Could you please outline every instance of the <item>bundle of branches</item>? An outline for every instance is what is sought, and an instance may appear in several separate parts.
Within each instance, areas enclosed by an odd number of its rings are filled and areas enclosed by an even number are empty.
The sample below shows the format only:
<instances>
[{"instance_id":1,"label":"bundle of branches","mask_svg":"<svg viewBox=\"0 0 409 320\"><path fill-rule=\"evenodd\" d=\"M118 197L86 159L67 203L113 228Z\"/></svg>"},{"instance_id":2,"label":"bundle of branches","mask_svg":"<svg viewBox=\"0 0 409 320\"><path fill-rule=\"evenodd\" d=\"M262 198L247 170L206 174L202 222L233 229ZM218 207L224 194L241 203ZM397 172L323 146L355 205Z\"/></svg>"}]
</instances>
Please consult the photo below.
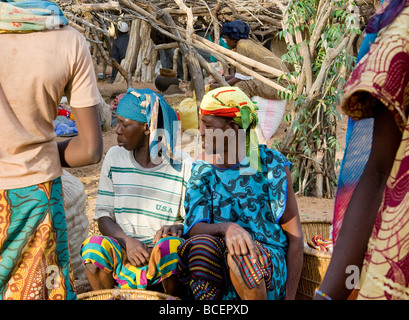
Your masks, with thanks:
<instances>
[{"instance_id":1,"label":"bundle of branches","mask_svg":"<svg viewBox=\"0 0 409 320\"><path fill-rule=\"evenodd\" d=\"M220 30L223 22L238 19L247 21L251 28L251 37L263 43L272 39L281 27L282 10L277 4L281 5L280 1L213 1L184 1L180 0L170 1L132 1L128 0L110 1L78 1L57 1L70 21L72 26L79 30L94 44L99 53L108 64L118 69L130 87L132 75L138 81L153 81L154 69L157 58L157 50L165 48L178 47L186 60L190 77L199 103L204 93L204 87L202 69L216 78L219 83L227 85L224 80L194 49L200 50L214 56L224 65L227 71L229 65L233 66L247 72L276 89L287 90L255 72L261 70L280 76L282 72L219 46ZM119 20L132 22L130 50L123 62L120 66L110 55L111 40L109 27L116 25ZM149 37L149 28L154 28L161 33L174 40L174 43L164 45L154 46ZM198 24L205 25L206 30L211 30L213 42L203 37L195 34L195 28ZM138 65L147 66L143 73ZM145 50L145 54L140 53Z\"/></svg>"}]
</instances>

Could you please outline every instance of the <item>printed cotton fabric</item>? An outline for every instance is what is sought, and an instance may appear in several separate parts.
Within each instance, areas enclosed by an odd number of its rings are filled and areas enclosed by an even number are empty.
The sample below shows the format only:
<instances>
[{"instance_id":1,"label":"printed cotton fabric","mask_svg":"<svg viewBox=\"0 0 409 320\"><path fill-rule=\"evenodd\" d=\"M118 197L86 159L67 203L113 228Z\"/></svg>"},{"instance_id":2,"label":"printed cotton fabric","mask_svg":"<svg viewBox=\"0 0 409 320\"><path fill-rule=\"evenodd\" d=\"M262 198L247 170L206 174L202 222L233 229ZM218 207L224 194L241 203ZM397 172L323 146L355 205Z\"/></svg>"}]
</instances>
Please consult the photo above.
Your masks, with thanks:
<instances>
[{"instance_id":1,"label":"printed cotton fabric","mask_svg":"<svg viewBox=\"0 0 409 320\"><path fill-rule=\"evenodd\" d=\"M393 113L397 125L403 133L402 140L399 148L389 177L386 184L382 202L375 223L365 256L361 279L361 286L358 299L409 299L409 209L408 205L409 201L409 129L407 116L409 105L409 9L407 2L405 7L398 17L386 28L382 29L366 55L362 57L346 85L344 98L342 106L344 110L357 124L372 116L372 110L367 98L368 93L378 99ZM336 205L335 218L339 208ZM343 220L338 218L338 222Z\"/></svg>"},{"instance_id":2,"label":"printed cotton fabric","mask_svg":"<svg viewBox=\"0 0 409 320\"><path fill-rule=\"evenodd\" d=\"M285 210L287 195L287 181L285 167L291 165L285 157L277 151L269 149L260 144L261 172L255 170L249 166L247 159L228 169L220 169L204 161L196 161L193 165L191 177L187 186L185 202L186 217L184 227L184 235L188 234L189 230L198 222L214 223L229 222L235 222L248 231L256 242L261 243L270 254L279 260L280 268L274 268L272 272L272 278L277 279L275 291L286 282L285 254L287 247L287 239L279 223L281 217Z\"/></svg>"},{"instance_id":3,"label":"printed cotton fabric","mask_svg":"<svg viewBox=\"0 0 409 320\"><path fill-rule=\"evenodd\" d=\"M127 258L126 252L116 240L110 237L98 236L91 236L83 242L81 253L84 264L88 263L92 263L102 270L113 273L113 278L121 289L145 289L149 286L159 283L170 276L176 274L178 265L177 248L184 240L176 237L169 237L161 239L153 248L148 265L141 267L137 267L131 264Z\"/></svg>"},{"instance_id":4,"label":"printed cotton fabric","mask_svg":"<svg viewBox=\"0 0 409 320\"><path fill-rule=\"evenodd\" d=\"M223 238L215 237L208 235L199 235L190 238L181 245L179 249L179 277L181 281L187 284L191 287L195 300L237 300L239 297L229 280L228 269L226 262L226 244ZM285 281L282 276L286 273L285 266L279 253L273 256L270 253L263 245L255 240L256 250L258 255L258 259L256 263L252 262L249 255L243 256L231 256L238 267L246 286L250 289L255 288L263 280L265 281L269 299L281 299L285 293L284 287ZM275 278L272 278L273 269Z\"/></svg>"},{"instance_id":5,"label":"printed cotton fabric","mask_svg":"<svg viewBox=\"0 0 409 320\"><path fill-rule=\"evenodd\" d=\"M0 33L10 32L12 33L27 32L40 31L48 29L53 29L68 25L68 21L57 4L49 1L0 1Z\"/></svg>"},{"instance_id":6,"label":"printed cotton fabric","mask_svg":"<svg viewBox=\"0 0 409 320\"><path fill-rule=\"evenodd\" d=\"M25 188L6 190L0 190L0 300L76 300L74 289L74 278L69 259L67 228L64 211L62 192L61 177L56 180Z\"/></svg>"}]
</instances>

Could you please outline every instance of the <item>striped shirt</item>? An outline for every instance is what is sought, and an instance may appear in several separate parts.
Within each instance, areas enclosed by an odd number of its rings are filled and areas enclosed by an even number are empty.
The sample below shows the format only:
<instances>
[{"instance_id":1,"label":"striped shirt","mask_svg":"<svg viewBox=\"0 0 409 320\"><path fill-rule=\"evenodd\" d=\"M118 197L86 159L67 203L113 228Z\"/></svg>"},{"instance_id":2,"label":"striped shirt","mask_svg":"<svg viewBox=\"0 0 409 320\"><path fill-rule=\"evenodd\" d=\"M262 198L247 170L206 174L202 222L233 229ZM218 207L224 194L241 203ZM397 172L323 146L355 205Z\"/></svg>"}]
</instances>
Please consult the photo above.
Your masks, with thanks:
<instances>
[{"instance_id":1,"label":"striped shirt","mask_svg":"<svg viewBox=\"0 0 409 320\"><path fill-rule=\"evenodd\" d=\"M184 202L186 185L190 177L192 160L187 154L184 158L181 172L176 171L165 159L160 165L153 168L143 168L135 160L132 152L118 146L114 146L108 150L102 166L98 189L94 220L104 217L110 217L121 227L124 233L150 245L157 231L164 225L183 223L185 217Z\"/></svg>"}]
</instances>

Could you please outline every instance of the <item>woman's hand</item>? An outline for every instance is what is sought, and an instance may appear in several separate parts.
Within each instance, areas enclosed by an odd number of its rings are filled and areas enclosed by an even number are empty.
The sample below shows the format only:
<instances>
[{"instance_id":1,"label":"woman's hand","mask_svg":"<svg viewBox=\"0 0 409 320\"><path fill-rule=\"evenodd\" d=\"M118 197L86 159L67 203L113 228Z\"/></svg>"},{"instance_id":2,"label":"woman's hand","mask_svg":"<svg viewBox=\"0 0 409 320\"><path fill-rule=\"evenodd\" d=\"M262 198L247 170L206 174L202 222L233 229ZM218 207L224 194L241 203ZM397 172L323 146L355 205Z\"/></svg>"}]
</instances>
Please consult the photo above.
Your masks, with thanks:
<instances>
[{"instance_id":1,"label":"woman's hand","mask_svg":"<svg viewBox=\"0 0 409 320\"><path fill-rule=\"evenodd\" d=\"M250 254L252 261L255 262L258 256L254 242L250 234L242 227L235 223L229 223L226 229L225 234L225 239L226 245L228 250L231 255L245 255Z\"/></svg>"},{"instance_id":2,"label":"woman's hand","mask_svg":"<svg viewBox=\"0 0 409 320\"><path fill-rule=\"evenodd\" d=\"M153 243L157 243L161 238L164 238L170 236L178 237L182 237L183 229L183 224L177 224L173 225L165 225L160 228L156 233L154 238Z\"/></svg>"},{"instance_id":3,"label":"woman's hand","mask_svg":"<svg viewBox=\"0 0 409 320\"><path fill-rule=\"evenodd\" d=\"M209 224L205 222L198 222L189 230L188 236L191 237L200 234L207 234L218 237L224 238L225 240L228 251L231 255L245 255L250 254L251 258L254 263L258 257L258 256L254 242L250 234L244 228L237 224L232 222L226 222L213 224Z\"/></svg>"},{"instance_id":4,"label":"woman's hand","mask_svg":"<svg viewBox=\"0 0 409 320\"><path fill-rule=\"evenodd\" d=\"M126 237L125 241L126 245L126 251L127 257L131 264L137 267L141 267L148 264L150 255L152 250L152 248L150 248L144 243L138 240L131 237Z\"/></svg>"}]
</instances>

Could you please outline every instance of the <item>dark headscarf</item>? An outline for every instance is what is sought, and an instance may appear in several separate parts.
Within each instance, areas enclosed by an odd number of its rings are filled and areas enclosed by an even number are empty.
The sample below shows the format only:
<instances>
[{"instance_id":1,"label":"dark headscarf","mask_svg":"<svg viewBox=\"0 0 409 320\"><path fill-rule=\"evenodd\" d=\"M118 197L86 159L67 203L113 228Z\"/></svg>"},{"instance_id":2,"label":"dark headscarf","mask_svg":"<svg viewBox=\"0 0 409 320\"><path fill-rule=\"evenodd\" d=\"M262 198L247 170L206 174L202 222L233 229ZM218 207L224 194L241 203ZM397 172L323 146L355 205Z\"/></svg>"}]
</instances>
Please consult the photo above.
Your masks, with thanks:
<instances>
[{"instance_id":1,"label":"dark headscarf","mask_svg":"<svg viewBox=\"0 0 409 320\"><path fill-rule=\"evenodd\" d=\"M222 35L226 35L230 38L234 40L247 39L249 35L250 29L249 25L243 21L241 20L234 20L236 21L229 22L224 24L222 28Z\"/></svg>"}]
</instances>

